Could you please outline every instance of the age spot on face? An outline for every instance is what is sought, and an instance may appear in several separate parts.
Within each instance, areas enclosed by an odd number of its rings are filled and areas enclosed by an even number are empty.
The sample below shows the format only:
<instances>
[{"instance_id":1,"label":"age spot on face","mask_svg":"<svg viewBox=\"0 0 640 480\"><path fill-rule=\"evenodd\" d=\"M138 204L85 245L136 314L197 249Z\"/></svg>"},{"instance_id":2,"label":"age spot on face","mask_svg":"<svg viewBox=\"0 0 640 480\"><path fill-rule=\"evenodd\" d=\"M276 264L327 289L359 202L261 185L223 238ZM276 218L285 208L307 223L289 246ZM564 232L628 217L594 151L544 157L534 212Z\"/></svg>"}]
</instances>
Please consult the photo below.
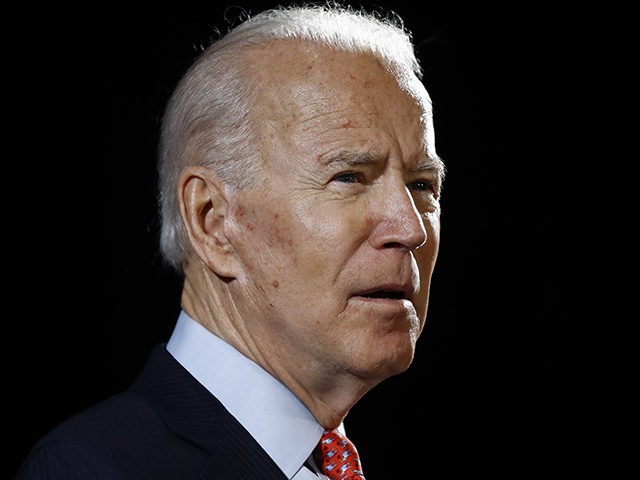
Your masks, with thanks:
<instances>
[{"instance_id":1,"label":"age spot on face","mask_svg":"<svg viewBox=\"0 0 640 480\"><path fill-rule=\"evenodd\" d=\"M233 214L234 213L240 223L244 225L249 231L253 231L255 228L253 224L245 219L247 212L246 208L242 205L238 205L234 210Z\"/></svg>"}]
</instances>

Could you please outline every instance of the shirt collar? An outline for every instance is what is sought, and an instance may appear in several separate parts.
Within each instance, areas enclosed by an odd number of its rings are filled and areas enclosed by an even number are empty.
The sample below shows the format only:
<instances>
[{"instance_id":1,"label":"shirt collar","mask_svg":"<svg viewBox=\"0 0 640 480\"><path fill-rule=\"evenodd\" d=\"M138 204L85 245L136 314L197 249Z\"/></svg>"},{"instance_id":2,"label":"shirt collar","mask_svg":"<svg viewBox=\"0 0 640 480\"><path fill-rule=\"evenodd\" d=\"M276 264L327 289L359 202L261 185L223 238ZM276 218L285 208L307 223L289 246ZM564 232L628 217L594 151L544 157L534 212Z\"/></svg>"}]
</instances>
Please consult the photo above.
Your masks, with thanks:
<instances>
[{"instance_id":1,"label":"shirt collar","mask_svg":"<svg viewBox=\"0 0 640 480\"><path fill-rule=\"evenodd\" d=\"M289 478L299 470L319 441L324 430L303 403L283 384L260 366L212 333L182 310L166 348L171 355L223 404L227 409L252 435Z\"/></svg>"}]
</instances>

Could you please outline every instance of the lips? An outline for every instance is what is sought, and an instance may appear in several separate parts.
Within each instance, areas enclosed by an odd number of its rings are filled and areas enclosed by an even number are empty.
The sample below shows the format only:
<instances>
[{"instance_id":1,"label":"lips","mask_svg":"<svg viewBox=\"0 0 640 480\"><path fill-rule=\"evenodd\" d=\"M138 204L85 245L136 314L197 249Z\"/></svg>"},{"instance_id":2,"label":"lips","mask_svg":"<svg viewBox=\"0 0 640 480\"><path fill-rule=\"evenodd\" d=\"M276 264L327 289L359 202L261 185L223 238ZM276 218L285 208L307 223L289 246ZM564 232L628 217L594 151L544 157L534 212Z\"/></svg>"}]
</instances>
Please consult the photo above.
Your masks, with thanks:
<instances>
[{"instance_id":1,"label":"lips","mask_svg":"<svg viewBox=\"0 0 640 480\"><path fill-rule=\"evenodd\" d=\"M400 285L384 285L373 287L357 293L353 296L375 299L404 300L412 300L414 289L410 283Z\"/></svg>"},{"instance_id":2,"label":"lips","mask_svg":"<svg viewBox=\"0 0 640 480\"><path fill-rule=\"evenodd\" d=\"M369 293L365 293L358 295L363 297L370 298L379 298L400 299L405 299L406 295L402 291L390 290L377 290Z\"/></svg>"}]
</instances>

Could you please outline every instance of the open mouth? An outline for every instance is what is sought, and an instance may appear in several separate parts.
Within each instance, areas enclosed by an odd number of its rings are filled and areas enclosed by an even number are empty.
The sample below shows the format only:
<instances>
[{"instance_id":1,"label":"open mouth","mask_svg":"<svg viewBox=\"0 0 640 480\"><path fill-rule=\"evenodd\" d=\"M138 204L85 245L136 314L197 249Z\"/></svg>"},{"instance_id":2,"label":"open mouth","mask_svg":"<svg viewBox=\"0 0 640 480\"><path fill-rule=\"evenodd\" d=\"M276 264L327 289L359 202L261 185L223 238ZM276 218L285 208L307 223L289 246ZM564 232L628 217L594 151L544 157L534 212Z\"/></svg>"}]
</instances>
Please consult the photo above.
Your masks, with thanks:
<instances>
[{"instance_id":1,"label":"open mouth","mask_svg":"<svg viewBox=\"0 0 640 480\"><path fill-rule=\"evenodd\" d=\"M387 299L400 300L408 298L404 291L398 290L377 290L370 292L364 293L357 295L366 298Z\"/></svg>"}]
</instances>

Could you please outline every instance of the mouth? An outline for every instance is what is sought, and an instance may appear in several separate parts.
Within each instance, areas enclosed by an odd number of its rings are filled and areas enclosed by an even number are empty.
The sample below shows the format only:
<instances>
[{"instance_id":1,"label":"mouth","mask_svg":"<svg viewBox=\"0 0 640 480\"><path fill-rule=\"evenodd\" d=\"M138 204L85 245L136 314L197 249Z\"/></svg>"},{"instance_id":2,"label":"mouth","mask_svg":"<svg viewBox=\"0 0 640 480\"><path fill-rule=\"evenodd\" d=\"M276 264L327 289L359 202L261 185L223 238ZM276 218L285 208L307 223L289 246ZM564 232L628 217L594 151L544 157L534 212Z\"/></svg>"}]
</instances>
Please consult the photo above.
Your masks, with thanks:
<instances>
[{"instance_id":1,"label":"mouth","mask_svg":"<svg viewBox=\"0 0 640 480\"><path fill-rule=\"evenodd\" d=\"M369 299L391 300L398 301L407 300L412 301L412 289L409 285L405 286L395 285L393 286L385 286L377 287L357 293L353 296Z\"/></svg>"},{"instance_id":2,"label":"mouth","mask_svg":"<svg viewBox=\"0 0 640 480\"><path fill-rule=\"evenodd\" d=\"M403 300L408 298L404 291L398 290L386 290L377 290L370 292L361 293L356 295L361 297L375 299L380 299Z\"/></svg>"}]
</instances>

